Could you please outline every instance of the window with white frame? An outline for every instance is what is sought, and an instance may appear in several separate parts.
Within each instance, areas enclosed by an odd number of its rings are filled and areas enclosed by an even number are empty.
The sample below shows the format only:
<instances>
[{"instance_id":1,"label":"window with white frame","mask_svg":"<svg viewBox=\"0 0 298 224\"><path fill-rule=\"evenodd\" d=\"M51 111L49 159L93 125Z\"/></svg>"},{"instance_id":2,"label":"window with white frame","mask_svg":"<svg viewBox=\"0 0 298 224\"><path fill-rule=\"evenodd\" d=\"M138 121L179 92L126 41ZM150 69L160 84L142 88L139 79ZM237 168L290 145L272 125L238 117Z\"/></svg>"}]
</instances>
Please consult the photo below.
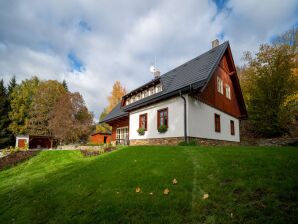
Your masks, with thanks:
<instances>
[{"instance_id":1,"label":"window with white frame","mask_svg":"<svg viewBox=\"0 0 298 224\"><path fill-rule=\"evenodd\" d=\"M217 91L222 94L223 94L223 82L221 78L219 77L217 77Z\"/></svg>"},{"instance_id":2,"label":"window with white frame","mask_svg":"<svg viewBox=\"0 0 298 224\"><path fill-rule=\"evenodd\" d=\"M230 87L227 83L226 86L226 97L229 99L231 99L231 94Z\"/></svg>"},{"instance_id":3,"label":"window with white frame","mask_svg":"<svg viewBox=\"0 0 298 224\"><path fill-rule=\"evenodd\" d=\"M157 85L156 88L156 92L161 92L162 90L162 86L161 85Z\"/></svg>"},{"instance_id":4,"label":"window with white frame","mask_svg":"<svg viewBox=\"0 0 298 224\"><path fill-rule=\"evenodd\" d=\"M128 138L128 127L124 127L120 128L117 128L116 131L116 139L119 140L127 140Z\"/></svg>"},{"instance_id":5,"label":"window with white frame","mask_svg":"<svg viewBox=\"0 0 298 224\"><path fill-rule=\"evenodd\" d=\"M160 83L156 85L144 90L143 91L131 96L132 97L127 98L125 104L126 105L133 103L139 100L147 97L153 95L162 91L162 84Z\"/></svg>"}]
</instances>

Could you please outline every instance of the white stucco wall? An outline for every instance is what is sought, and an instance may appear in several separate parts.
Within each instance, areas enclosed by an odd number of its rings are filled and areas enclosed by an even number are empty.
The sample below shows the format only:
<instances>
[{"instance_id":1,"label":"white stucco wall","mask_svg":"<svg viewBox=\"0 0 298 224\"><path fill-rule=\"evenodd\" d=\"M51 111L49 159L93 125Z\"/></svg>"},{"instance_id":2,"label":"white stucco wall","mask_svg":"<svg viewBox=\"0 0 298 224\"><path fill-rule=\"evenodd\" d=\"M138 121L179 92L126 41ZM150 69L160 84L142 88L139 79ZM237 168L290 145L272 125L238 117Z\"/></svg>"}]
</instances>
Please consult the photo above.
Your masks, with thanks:
<instances>
[{"instance_id":1,"label":"white stucco wall","mask_svg":"<svg viewBox=\"0 0 298 224\"><path fill-rule=\"evenodd\" d=\"M176 137L184 137L184 103L180 96L171 99L131 112L129 118L129 136L130 140L137 139L157 138ZM240 142L239 124L239 120L225 113L186 95L185 97L187 101L187 135L190 137L195 137ZM168 109L169 127L167 133L159 133L157 129L157 111L167 107ZM147 130L143 136L141 136L136 132L139 127L139 115L143 114L147 112ZM220 115L221 132L215 132L215 127L214 115L215 113ZM230 126L230 120L234 120L235 135L231 135Z\"/></svg>"},{"instance_id":2,"label":"white stucco wall","mask_svg":"<svg viewBox=\"0 0 298 224\"><path fill-rule=\"evenodd\" d=\"M18 147L20 146L18 144L19 140L24 139L26 144L29 144L29 136L27 135L18 135L20 136L16 136L16 142L15 146Z\"/></svg>"},{"instance_id":3,"label":"white stucco wall","mask_svg":"<svg viewBox=\"0 0 298 224\"><path fill-rule=\"evenodd\" d=\"M198 137L211 139L215 139L240 142L239 123L238 119L227 114L219 110L218 110L188 96L188 101L187 105L188 115L187 119L188 121L188 136L193 137ZM215 132L215 127L214 114L216 113L220 115L220 120L221 132ZM234 120L235 131L235 135L231 135L230 126L230 120Z\"/></svg>"},{"instance_id":4,"label":"white stucco wall","mask_svg":"<svg viewBox=\"0 0 298 224\"><path fill-rule=\"evenodd\" d=\"M134 139L161 138L170 137L180 137L184 136L184 123L183 118L184 110L183 101L180 97L176 97L171 99L163 101L159 103L145 107L135 111L131 112L129 118L129 137L131 140ZM157 110L168 107L168 122L169 126L167 132L163 133L159 133L157 129ZM143 136L140 136L137 131L139 127L139 115L147 112L147 130Z\"/></svg>"}]
</instances>

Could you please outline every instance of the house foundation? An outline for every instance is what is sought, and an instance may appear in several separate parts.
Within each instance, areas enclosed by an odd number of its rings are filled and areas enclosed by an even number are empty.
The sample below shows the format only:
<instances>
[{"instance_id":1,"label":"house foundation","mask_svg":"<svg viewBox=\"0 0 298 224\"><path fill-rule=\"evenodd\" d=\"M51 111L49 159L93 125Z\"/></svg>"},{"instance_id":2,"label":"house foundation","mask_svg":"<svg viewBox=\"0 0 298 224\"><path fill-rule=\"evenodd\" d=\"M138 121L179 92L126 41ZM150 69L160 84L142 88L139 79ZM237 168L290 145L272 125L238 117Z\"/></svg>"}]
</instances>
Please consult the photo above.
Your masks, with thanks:
<instances>
[{"instance_id":1,"label":"house foundation","mask_svg":"<svg viewBox=\"0 0 298 224\"><path fill-rule=\"evenodd\" d=\"M141 139L132 139L130 140L130 144L131 146L138 145L176 145L180 143L180 142L184 142L184 137L170 137L168 138L161 138ZM188 140L191 141L195 141L199 144L197 145L210 146L218 146L216 145L223 146L229 146L234 145L236 146L240 144L240 142L238 142L222 140L209 139L193 137L188 137Z\"/></svg>"}]
</instances>

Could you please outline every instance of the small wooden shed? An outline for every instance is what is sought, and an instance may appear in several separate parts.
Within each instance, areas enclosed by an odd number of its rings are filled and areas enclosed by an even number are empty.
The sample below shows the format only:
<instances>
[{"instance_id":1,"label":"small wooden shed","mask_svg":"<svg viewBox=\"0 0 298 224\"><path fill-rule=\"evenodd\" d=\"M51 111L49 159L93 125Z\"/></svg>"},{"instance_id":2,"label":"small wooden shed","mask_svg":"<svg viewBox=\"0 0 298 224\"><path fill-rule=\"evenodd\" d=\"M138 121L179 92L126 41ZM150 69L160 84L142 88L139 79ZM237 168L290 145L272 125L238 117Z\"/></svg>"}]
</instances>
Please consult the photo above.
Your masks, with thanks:
<instances>
[{"instance_id":1,"label":"small wooden shed","mask_svg":"<svg viewBox=\"0 0 298 224\"><path fill-rule=\"evenodd\" d=\"M97 133L93 133L90 137L90 142L94 144L109 144L111 141L111 132L95 132Z\"/></svg>"},{"instance_id":2,"label":"small wooden shed","mask_svg":"<svg viewBox=\"0 0 298 224\"><path fill-rule=\"evenodd\" d=\"M54 143L53 137L49 136L45 136L29 135L19 135L17 136L16 137L16 147L23 148L25 148L26 144L28 144L28 148L31 149L49 149L53 147L53 141Z\"/></svg>"}]
</instances>

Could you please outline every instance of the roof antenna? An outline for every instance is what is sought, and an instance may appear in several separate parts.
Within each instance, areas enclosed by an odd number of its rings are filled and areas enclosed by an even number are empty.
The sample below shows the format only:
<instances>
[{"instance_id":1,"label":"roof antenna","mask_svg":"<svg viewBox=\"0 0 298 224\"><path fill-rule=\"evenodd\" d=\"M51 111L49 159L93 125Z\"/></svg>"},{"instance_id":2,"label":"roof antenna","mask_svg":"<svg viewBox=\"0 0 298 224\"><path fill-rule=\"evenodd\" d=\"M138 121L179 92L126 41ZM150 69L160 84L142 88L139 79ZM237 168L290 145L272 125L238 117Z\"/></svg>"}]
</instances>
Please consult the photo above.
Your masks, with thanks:
<instances>
[{"instance_id":1,"label":"roof antenna","mask_svg":"<svg viewBox=\"0 0 298 224\"><path fill-rule=\"evenodd\" d=\"M160 72L156 67L156 57L155 55L154 65L151 65L150 67L150 71L154 76L154 78L159 78L160 74Z\"/></svg>"}]
</instances>

